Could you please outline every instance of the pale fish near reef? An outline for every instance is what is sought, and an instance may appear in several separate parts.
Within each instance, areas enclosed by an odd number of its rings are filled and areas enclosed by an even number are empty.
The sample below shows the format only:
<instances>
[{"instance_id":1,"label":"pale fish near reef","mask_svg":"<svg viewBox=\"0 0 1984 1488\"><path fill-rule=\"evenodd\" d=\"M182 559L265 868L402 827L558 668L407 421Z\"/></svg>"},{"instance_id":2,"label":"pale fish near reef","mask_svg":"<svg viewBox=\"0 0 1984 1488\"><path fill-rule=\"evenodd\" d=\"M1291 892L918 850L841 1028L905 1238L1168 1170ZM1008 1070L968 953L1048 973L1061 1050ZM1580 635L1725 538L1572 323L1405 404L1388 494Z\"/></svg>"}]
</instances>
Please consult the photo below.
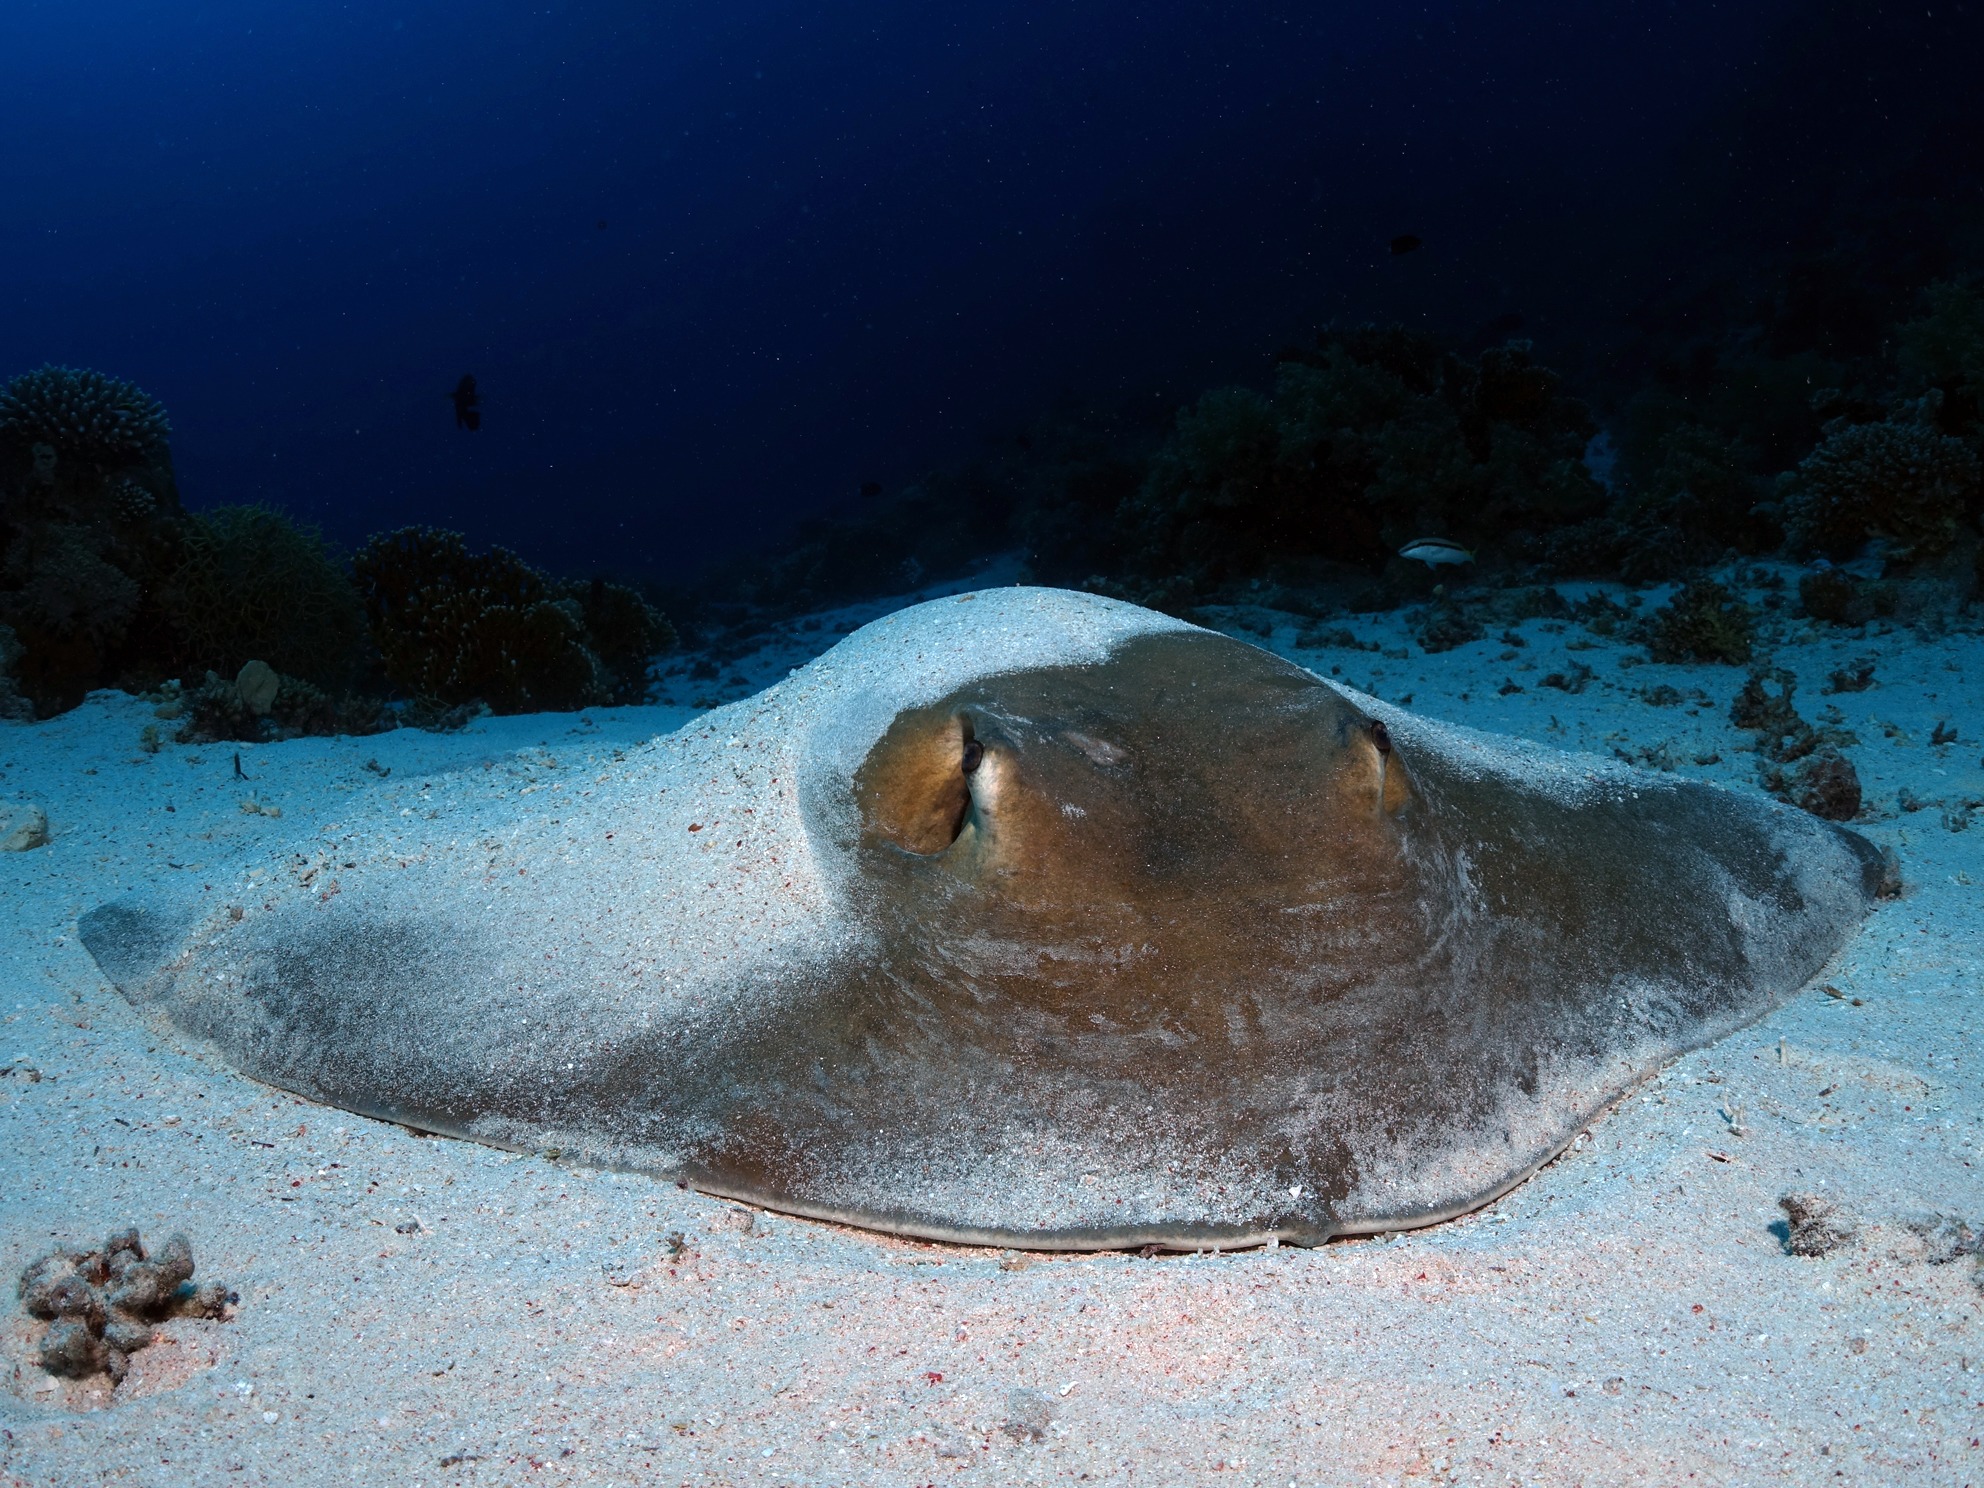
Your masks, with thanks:
<instances>
[{"instance_id":1,"label":"pale fish near reef","mask_svg":"<svg viewBox=\"0 0 1984 1488\"><path fill-rule=\"evenodd\" d=\"M455 1136L658 1175L779 1210L937 1239L1049 1249L1306 1243L1436 1221L1473 1209L1521 1182L1662 1061L1757 1019L1807 982L1854 932L1886 881L1882 856L1859 835L1758 797L1440 724L1337 687L1274 655L1172 618L1093 595L1016 587L936 600L875 621L773 688L627 753L520 788L479 771L422 782L418 814L391 803L184 887L163 884L83 916L82 939L145 1015L259 1080L361 1113Z\"/></svg>"},{"instance_id":2,"label":"pale fish near reef","mask_svg":"<svg viewBox=\"0 0 1984 1488\"><path fill-rule=\"evenodd\" d=\"M1399 557L1424 562L1430 567L1467 564L1475 562L1475 553L1449 540L1434 538L1422 538L1410 542L1399 550Z\"/></svg>"}]
</instances>

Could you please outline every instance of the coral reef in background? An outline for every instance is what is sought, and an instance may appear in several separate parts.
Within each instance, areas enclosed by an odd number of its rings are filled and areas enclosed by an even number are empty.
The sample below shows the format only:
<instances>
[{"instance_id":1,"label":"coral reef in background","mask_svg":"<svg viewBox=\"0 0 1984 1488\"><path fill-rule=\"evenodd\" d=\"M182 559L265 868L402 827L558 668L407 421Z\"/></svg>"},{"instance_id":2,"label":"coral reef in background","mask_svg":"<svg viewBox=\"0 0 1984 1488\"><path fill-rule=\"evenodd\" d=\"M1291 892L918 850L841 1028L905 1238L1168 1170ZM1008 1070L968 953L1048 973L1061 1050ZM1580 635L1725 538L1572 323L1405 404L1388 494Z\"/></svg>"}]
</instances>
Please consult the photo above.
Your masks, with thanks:
<instances>
[{"instance_id":1,"label":"coral reef in background","mask_svg":"<svg viewBox=\"0 0 1984 1488\"><path fill-rule=\"evenodd\" d=\"M1808 616L1834 624L1853 625L1863 624L1877 616L1893 615L1896 607L1895 585L1886 581L1864 582L1838 568L1827 567L1805 575L1799 580L1798 593L1801 607Z\"/></svg>"},{"instance_id":2,"label":"coral reef in background","mask_svg":"<svg viewBox=\"0 0 1984 1488\"><path fill-rule=\"evenodd\" d=\"M1197 620L1208 606L1279 610L1312 620L1409 603L1425 649L1441 650L1484 635L1494 590L1580 577L1683 583L1660 613L1580 616L1595 627L1628 621L1658 659L1744 663L1751 655L1755 616L1704 576L1750 555L1824 556L1796 585L1804 615L1848 627L1881 618L1932 631L1960 623L1984 579L1984 287L1960 277L1929 286L1913 319L1888 319L1849 345L1735 327L1675 344L1617 404L1602 439L1590 413L1520 341L1464 356L1398 326L1332 330L1280 354L1272 386L1216 388L1178 408L1135 398L1113 411L1066 401L1030 428L891 492L871 480L845 511L805 521L782 553L732 562L668 604L744 630L787 614L920 587L1016 552L1023 581L1079 586ZM405 720L450 727L484 705L502 713L644 699L649 658L675 644L674 628L640 592L604 579L561 584L501 548L475 553L460 535L411 528L373 538L348 573L315 533L268 509L236 506L189 517L178 506L162 408L128 382L50 366L12 380L0 396L0 621L16 638L0 714L59 711L101 684L151 689L179 677L188 737L277 738L298 730L375 727L378 692L390 682ZM1440 575L1396 556L1404 540L1430 535L1473 549L1475 563ZM234 679L253 660L282 680L269 708L248 707Z\"/></svg>"},{"instance_id":3,"label":"coral reef in background","mask_svg":"<svg viewBox=\"0 0 1984 1488\"><path fill-rule=\"evenodd\" d=\"M673 649L680 640L672 623L631 588L596 577L587 583L563 585L563 594L578 604L587 642L599 663L607 701L617 704L639 704L648 694L648 665L654 656Z\"/></svg>"},{"instance_id":4,"label":"coral reef in background","mask_svg":"<svg viewBox=\"0 0 1984 1488\"><path fill-rule=\"evenodd\" d=\"M89 688L157 674L170 663L173 628L155 606L159 580L177 561L181 516L166 439L170 428L157 402L127 382L97 373L49 367L11 379L0 392L0 620L13 628L23 650L17 668L18 686L44 714L74 705Z\"/></svg>"},{"instance_id":5,"label":"coral reef in background","mask_svg":"<svg viewBox=\"0 0 1984 1488\"><path fill-rule=\"evenodd\" d=\"M1753 557L1777 548L1783 537L1781 516L1768 501L1772 477L1809 452L1829 414L1814 406L1814 388L1839 388L1852 375L1842 362L1807 349L1784 355L1748 339L1724 344L1696 344L1686 357L1654 366L1645 384L1623 402L1609 426L1618 448L1613 509L1582 540L1587 549L1600 548L1600 565L1583 571L1641 583L1669 581L1732 552Z\"/></svg>"},{"instance_id":6,"label":"coral reef in background","mask_svg":"<svg viewBox=\"0 0 1984 1488\"><path fill-rule=\"evenodd\" d=\"M1683 420L1658 432L1613 511L1552 535L1540 548L1546 567L1557 574L1615 575L1633 583L1661 582L1721 559L1727 553L1759 554L1775 547L1782 538L1781 524L1758 504L1769 487L1757 473L1758 453L1737 437L1703 423Z\"/></svg>"},{"instance_id":7,"label":"coral reef in background","mask_svg":"<svg viewBox=\"0 0 1984 1488\"><path fill-rule=\"evenodd\" d=\"M84 461L106 471L142 463L165 450L171 430L164 406L131 383L93 370L49 365L15 376L0 388L0 437L29 446L41 443L51 448L57 461Z\"/></svg>"},{"instance_id":8,"label":"coral reef in background","mask_svg":"<svg viewBox=\"0 0 1984 1488\"><path fill-rule=\"evenodd\" d=\"M173 737L177 743L192 744L222 741L266 742L309 735L367 735L397 727L403 721L379 698L356 690L332 694L304 680L279 673L258 660L250 660L231 680L209 670L203 682L191 688L174 683L157 690L155 717L180 723Z\"/></svg>"},{"instance_id":9,"label":"coral reef in background","mask_svg":"<svg viewBox=\"0 0 1984 1488\"><path fill-rule=\"evenodd\" d=\"M1418 535L1437 534L1473 547L1508 544L1591 515L1602 507L1605 494L1581 459L1597 428L1585 406L1562 393L1556 375L1533 363L1527 343L1509 343L1468 362L1403 329L1366 328L1321 336L1314 350L1285 352L1272 392L1218 388L1183 410L1140 488L1115 514L1133 574L1183 577L1199 595L1306 558L1382 569L1399 545Z\"/></svg>"},{"instance_id":10,"label":"coral reef in background","mask_svg":"<svg viewBox=\"0 0 1984 1488\"><path fill-rule=\"evenodd\" d=\"M582 619L574 606L557 602L546 579L504 548L474 555L460 534L424 528L407 528L372 538L354 557L354 570L374 638L390 680L414 696L451 704L481 699L499 714L544 709L571 710L601 701L605 693L596 658L584 646Z\"/></svg>"},{"instance_id":11,"label":"coral reef in background","mask_svg":"<svg viewBox=\"0 0 1984 1488\"><path fill-rule=\"evenodd\" d=\"M1788 539L1796 551L1845 559L1875 537L1891 543L1894 558L1931 557L1949 549L1977 492L1980 476L1978 456L1960 439L1940 432L1933 421L1943 398L1933 391L1920 402L1879 423L1831 422L1820 445L1778 483Z\"/></svg>"},{"instance_id":12,"label":"coral reef in background","mask_svg":"<svg viewBox=\"0 0 1984 1488\"><path fill-rule=\"evenodd\" d=\"M1122 569L1115 513L1141 484L1149 454L1165 436L1165 422L1151 407L1097 407L1064 399L1021 430L993 437L958 468L930 471L891 491L872 481L839 510L801 520L782 549L767 555L736 557L713 569L686 599L724 614L743 608L788 615L886 593L913 590L929 580L955 576L1014 546L1024 552L1031 582L1078 586L1088 575Z\"/></svg>"},{"instance_id":13,"label":"coral reef in background","mask_svg":"<svg viewBox=\"0 0 1984 1488\"><path fill-rule=\"evenodd\" d=\"M712 573L692 602L710 615L787 612L920 587L1017 548L1027 581L1074 585L1192 618L1207 604L1261 605L1313 616L1426 601L1436 576L1392 556L1409 537L1444 536L1475 550L1479 561L1450 587L1586 577L1642 584L1683 581L1745 557L1784 552L1844 560L1877 540L1868 557L1920 578L1933 566L1942 597L1912 624L1947 624L1984 582L1979 455L1984 453L1984 287L1960 277L1919 289L1897 283L1857 311L1798 299L1819 282L1754 305L1752 323L1729 305L1678 337L1639 371L1640 385L1616 389L1606 433L1521 341L1466 358L1399 326L1324 332L1313 346L1281 351L1273 386L1214 388L1153 427L1149 402L1131 416L1070 407L997 451L836 516L811 519L784 552ZM1818 587L1814 615L1885 614L1893 596L1874 586L1850 598L1832 581ZM1858 326L1850 338L1818 333L1838 312ZM1898 324L1892 312L1915 294L1922 309Z\"/></svg>"},{"instance_id":14,"label":"coral reef in background","mask_svg":"<svg viewBox=\"0 0 1984 1488\"><path fill-rule=\"evenodd\" d=\"M17 722L31 721L35 717L34 703L19 691L14 673L24 654L24 648L10 626L0 624L0 721Z\"/></svg>"},{"instance_id":15,"label":"coral reef in background","mask_svg":"<svg viewBox=\"0 0 1984 1488\"><path fill-rule=\"evenodd\" d=\"M266 506L223 506L192 516L181 510L170 464L169 424L159 403L128 382L94 372L46 366L0 388L0 717L60 712L104 684L155 692L170 716L186 713L185 738L264 739L306 732L369 732L384 722L372 647L376 642L391 680L414 696L413 716L453 722L475 701L505 712L642 700L649 657L675 644L674 628L638 592L604 579L559 587L502 549L473 555L459 536L411 529L372 540L355 571L348 571L317 532ZM249 665L264 668L274 691L244 690L240 679ZM207 679L165 694L170 678Z\"/></svg>"},{"instance_id":16,"label":"coral reef in background","mask_svg":"<svg viewBox=\"0 0 1984 1488\"><path fill-rule=\"evenodd\" d=\"M645 695L647 643L673 642L673 629L634 592L609 583L586 587L574 598L502 547L473 554L460 534L412 527L375 537L355 556L353 567L371 630L389 679L416 699L448 706L480 701L497 713L572 709ZM588 627L587 601L603 630L597 634Z\"/></svg>"},{"instance_id":17,"label":"coral reef in background","mask_svg":"<svg viewBox=\"0 0 1984 1488\"><path fill-rule=\"evenodd\" d=\"M1175 421L1156 417L1154 408L1095 410L1065 404L1022 436L1009 456L1005 485L1014 492L1013 536L1036 582L1083 587L1091 574L1123 573L1123 533L1115 515L1137 496L1154 453L1170 433Z\"/></svg>"},{"instance_id":18,"label":"coral reef in background","mask_svg":"<svg viewBox=\"0 0 1984 1488\"><path fill-rule=\"evenodd\" d=\"M1935 425L1944 433L1964 438L1972 449L1984 454L1984 289L1974 278L1939 282L1925 291L1925 314L1899 327L1897 356L1903 396L1918 398L1933 391L1941 400L1934 410Z\"/></svg>"},{"instance_id":19,"label":"coral reef in background","mask_svg":"<svg viewBox=\"0 0 1984 1488\"><path fill-rule=\"evenodd\" d=\"M280 673L322 688L348 688L365 662L365 616L353 582L316 529L297 524L281 512L260 506L219 507L189 517L185 524L179 564L165 581L160 604L179 631L189 664L231 675L252 659L263 661Z\"/></svg>"},{"instance_id":20,"label":"coral reef in background","mask_svg":"<svg viewBox=\"0 0 1984 1488\"><path fill-rule=\"evenodd\" d=\"M111 560L116 546L106 533L79 523L45 522L26 527L6 550L3 573L7 588L6 604L14 620L32 635L69 637L98 655L113 651L123 639L140 604L141 582Z\"/></svg>"}]
</instances>

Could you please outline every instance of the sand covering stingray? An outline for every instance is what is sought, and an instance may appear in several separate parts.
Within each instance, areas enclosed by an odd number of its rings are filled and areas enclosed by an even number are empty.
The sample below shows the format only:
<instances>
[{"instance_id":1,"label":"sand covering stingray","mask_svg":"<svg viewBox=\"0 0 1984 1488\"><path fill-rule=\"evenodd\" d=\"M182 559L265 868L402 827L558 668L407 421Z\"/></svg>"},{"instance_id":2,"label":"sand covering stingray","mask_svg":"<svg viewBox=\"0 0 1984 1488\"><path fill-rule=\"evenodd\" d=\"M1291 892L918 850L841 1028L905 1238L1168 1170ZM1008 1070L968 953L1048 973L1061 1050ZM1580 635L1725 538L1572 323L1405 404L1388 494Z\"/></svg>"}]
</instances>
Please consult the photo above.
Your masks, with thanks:
<instances>
[{"instance_id":1,"label":"sand covering stingray","mask_svg":"<svg viewBox=\"0 0 1984 1488\"><path fill-rule=\"evenodd\" d=\"M1059 590L1011 589L937 600L875 622L784 682L578 779L556 771L524 788L479 771L429 782L414 805L326 826L291 852L183 892L139 895L84 916L84 942L129 997L260 1081L425 1129L664 1175L776 1208L924 1236L1051 1248L1309 1241L1450 1217L1516 1184L1653 1064L1756 1018L1810 978L1860 921L1884 876L1879 854L1860 836L1758 798L1441 726L1337 688L1268 653L1132 606Z\"/></svg>"}]
</instances>

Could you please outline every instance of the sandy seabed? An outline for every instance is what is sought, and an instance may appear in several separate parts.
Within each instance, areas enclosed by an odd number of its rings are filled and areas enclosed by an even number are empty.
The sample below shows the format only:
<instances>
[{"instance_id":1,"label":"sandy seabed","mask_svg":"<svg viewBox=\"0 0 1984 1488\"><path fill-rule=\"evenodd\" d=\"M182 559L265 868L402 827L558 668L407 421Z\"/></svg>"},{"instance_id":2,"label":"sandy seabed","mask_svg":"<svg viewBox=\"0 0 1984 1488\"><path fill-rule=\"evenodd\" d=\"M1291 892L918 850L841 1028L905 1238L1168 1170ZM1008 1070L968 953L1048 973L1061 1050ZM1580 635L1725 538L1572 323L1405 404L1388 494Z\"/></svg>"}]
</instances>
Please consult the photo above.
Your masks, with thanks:
<instances>
[{"instance_id":1,"label":"sandy seabed","mask_svg":"<svg viewBox=\"0 0 1984 1488\"><path fill-rule=\"evenodd\" d=\"M481 721L466 731L240 746L232 745L139 747L151 705L108 692L52 722L0 728L0 801L44 806L54 840L0 863L0 1263L10 1276L56 1243L91 1244L122 1224L190 1236L200 1271L240 1292L230 1320L166 1322L122 1385L51 1380L35 1362L40 1328L7 1297L0 1353L0 1484L898 1484L1052 1482L1295 1484L1962 1484L1984 1480L1984 1292L1974 1256L1940 1263L1923 1230L1940 1216L1984 1223L1979 973L1984 947L1984 639L1781 623L1771 660L1798 673L1800 712L1849 730L1869 809L1859 828L1901 857L1906 895L1878 909L1815 984L1749 1030L1667 1066L1513 1194L1465 1219L1391 1237L1225 1255L1049 1257L914 1244L741 1208L666 1185L419 1135L264 1088L158 1035L108 985L76 938L77 915L157 876L187 874L363 806L415 808L424 778L472 768L555 780L696 716L678 705ZM1755 790L1755 757L1726 717L1741 669L1652 665L1628 643L1544 620L1432 657L1410 644L1399 615L1347 621L1365 648L1297 648L1294 618L1257 614L1246 635L1342 681L1431 715L1566 748L1658 756L1681 772ZM1778 1197L1824 1193L1858 1224L1853 1242L1817 1259L1787 1254ZM732 670L752 687L781 676L873 607L790 627ZM1829 674L1863 657L1876 665L1868 690L1824 695ZM1594 671L1581 693L1539 685L1580 662Z\"/></svg>"}]
</instances>

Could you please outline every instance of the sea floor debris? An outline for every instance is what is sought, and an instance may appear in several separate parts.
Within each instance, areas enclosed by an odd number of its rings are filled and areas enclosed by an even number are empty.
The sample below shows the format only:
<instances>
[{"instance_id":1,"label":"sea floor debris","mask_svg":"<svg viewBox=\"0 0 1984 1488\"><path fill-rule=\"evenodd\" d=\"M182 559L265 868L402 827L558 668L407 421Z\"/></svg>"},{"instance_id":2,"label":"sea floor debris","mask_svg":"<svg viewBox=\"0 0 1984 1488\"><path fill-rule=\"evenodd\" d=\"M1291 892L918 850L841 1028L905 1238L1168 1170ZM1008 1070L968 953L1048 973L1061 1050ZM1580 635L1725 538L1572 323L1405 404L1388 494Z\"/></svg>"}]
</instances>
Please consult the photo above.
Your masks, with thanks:
<instances>
[{"instance_id":1,"label":"sea floor debris","mask_svg":"<svg viewBox=\"0 0 1984 1488\"><path fill-rule=\"evenodd\" d=\"M224 1319L240 1297L219 1282L192 1283L195 1264L189 1240L182 1234L171 1235L155 1252L147 1252L136 1225L112 1233L98 1249L83 1251L59 1248L33 1261L22 1273L17 1290L25 1312L50 1324L37 1351L42 1365L50 1374L74 1379L104 1372L115 1385L123 1380L129 1369L129 1356L153 1343L155 1324L177 1315Z\"/></svg>"}]
</instances>

